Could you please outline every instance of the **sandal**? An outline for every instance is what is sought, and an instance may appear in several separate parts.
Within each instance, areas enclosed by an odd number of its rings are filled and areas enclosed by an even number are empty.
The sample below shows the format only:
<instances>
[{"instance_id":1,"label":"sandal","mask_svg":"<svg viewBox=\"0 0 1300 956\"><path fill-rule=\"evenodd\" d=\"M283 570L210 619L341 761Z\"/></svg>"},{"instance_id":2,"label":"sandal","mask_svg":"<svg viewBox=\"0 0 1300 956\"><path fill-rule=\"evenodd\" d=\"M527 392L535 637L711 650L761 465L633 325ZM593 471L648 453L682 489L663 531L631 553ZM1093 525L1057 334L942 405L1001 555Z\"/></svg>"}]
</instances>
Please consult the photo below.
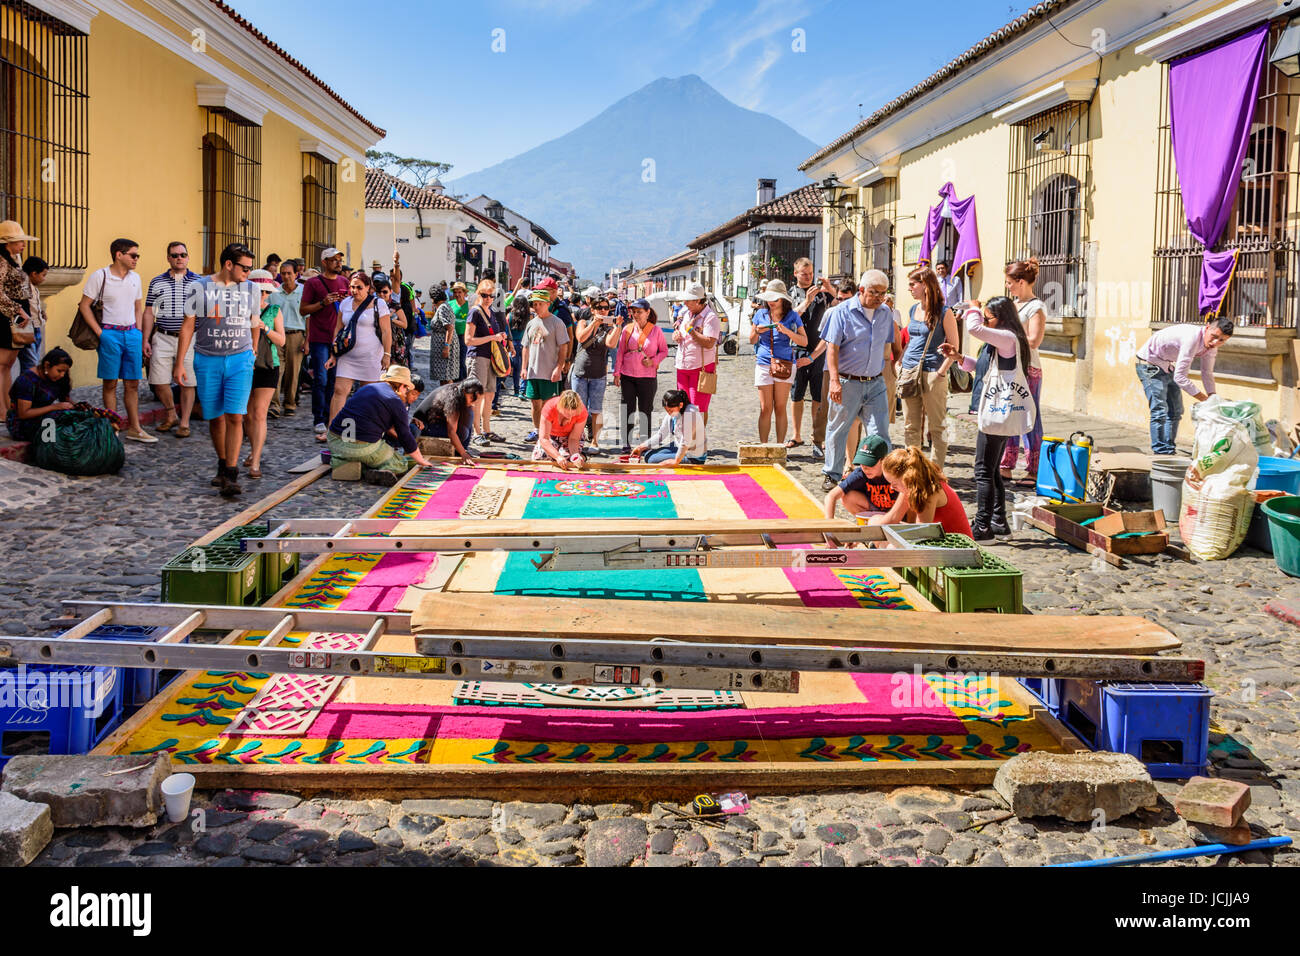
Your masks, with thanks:
<instances>
[{"instance_id":1,"label":"sandal","mask_svg":"<svg viewBox=\"0 0 1300 956\"><path fill-rule=\"evenodd\" d=\"M802 446L804 442L800 440L789 439L784 444L784 448L791 449Z\"/></svg>"},{"instance_id":2,"label":"sandal","mask_svg":"<svg viewBox=\"0 0 1300 956\"><path fill-rule=\"evenodd\" d=\"M250 479L259 479L263 476L260 468L249 468L247 474Z\"/></svg>"},{"instance_id":3,"label":"sandal","mask_svg":"<svg viewBox=\"0 0 1300 956\"><path fill-rule=\"evenodd\" d=\"M155 431L164 433L167 432L179 424L179 419L172 418L156 426Z\"/></svg>"},{"instance_id":4,"label":"sandal","mask_svg":"<svg viewBox=\"0 0 1300 956\"><path fill-rule=\"evenodd\" d=\"M174 433L177 438L186 438L190 436L191 432L190 428L188 426L178 425Z\"/></svg>"}]
</instances>

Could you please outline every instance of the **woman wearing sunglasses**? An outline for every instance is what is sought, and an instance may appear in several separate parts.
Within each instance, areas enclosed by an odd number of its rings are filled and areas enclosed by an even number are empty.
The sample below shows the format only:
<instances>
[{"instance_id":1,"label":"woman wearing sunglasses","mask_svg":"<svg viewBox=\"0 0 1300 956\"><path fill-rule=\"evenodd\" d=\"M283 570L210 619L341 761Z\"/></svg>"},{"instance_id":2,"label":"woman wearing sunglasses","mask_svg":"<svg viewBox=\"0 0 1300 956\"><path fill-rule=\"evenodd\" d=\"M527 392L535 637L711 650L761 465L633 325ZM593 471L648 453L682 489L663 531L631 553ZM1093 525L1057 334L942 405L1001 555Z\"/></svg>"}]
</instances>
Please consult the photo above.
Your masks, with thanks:
<instances>
[{"instance_id":1,"label":"woman wearing sunglasses","mask_svg":"<svg viewBox=\"0 0 1300 956\"><path fill-rule=\"evenodd\" d=\"M613 326L610 316L610 304L602 297L594 297L590 308L579 312L575 330L577 354L570 377L571 388L579 395L588 411L587 427L591 437L590 444L592 453L599 453L599 440L601 424L601 415L606 387L606 374L608 350L605 340Z\"/></svg>"}]
</instances>

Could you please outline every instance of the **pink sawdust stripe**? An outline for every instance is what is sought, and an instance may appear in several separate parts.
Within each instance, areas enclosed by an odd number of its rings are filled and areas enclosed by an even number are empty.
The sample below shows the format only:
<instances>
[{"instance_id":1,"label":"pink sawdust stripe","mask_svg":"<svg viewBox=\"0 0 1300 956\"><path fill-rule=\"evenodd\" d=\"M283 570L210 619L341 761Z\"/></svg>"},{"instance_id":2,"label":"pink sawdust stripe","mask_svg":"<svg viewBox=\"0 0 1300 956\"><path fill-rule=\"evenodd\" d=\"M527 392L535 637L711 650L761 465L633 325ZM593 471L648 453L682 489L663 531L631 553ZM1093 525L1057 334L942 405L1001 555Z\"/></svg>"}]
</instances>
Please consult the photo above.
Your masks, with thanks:
<instances>
[{"instance_id":1,"label":"pink sawdust stripe","mask_svg":"<svg viewBox=\"0 0 1300 956\"><path fill-rule=\"evenodd\" d=\"M426 735L435 726L439 736L495 739L499 737L558 741L636 743L676 740L732 739L738 737L787 737L865 734L961 734L965 725L945 707L911 703L925 700L925 683L909 674L905 684L886 674L853 675L866 700L809 707L738 709L696 712L604 711L570 708L523 708L398 705L348 703L328 704L305 737L396 739ZM896 693L904 696L896 708L892 701Z\"/></svg>"},{"instance_id":2,"label":"pink sawdust stripe","mask_svg":"<svg viewBox=\"0 0 1300 956\"><path fill-rule=\"evenodd\" d=\"M351 587L338 606L340 610L357 610L375 612L387 612L394 611L408 587L424 579L439 558L435 553L413 554L386 554L364 575L359 583Z\"/></svg>"},{"instance_id":3,"label":"pink sawdust stripe","mask_svg":"<svg viewBox=\"0 0 1300 956\"><path fill-rule=\"evenodd\" d=\"M439 486L428 501L423 505L417 515L418 519L450 519L459 517L460 512L475 486L485 474L484 469L458 469Z\"/></svg>"}]
</instances>

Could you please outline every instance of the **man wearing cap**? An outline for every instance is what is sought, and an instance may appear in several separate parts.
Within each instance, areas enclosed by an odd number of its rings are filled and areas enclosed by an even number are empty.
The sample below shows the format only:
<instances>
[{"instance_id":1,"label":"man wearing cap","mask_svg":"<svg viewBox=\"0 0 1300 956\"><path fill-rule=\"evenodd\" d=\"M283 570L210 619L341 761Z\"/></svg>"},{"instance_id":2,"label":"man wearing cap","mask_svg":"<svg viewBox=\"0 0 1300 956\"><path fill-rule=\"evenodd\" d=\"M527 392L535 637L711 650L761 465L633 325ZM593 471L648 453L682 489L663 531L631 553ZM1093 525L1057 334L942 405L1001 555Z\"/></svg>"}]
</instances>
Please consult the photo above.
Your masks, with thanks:
<instances>
[{"instance_id":1,"label":"man wearing cap","mask_svg":"<svg viewBox=\"0 0 1300 956\"><path fill-rule=\"evenodd\" d=\"M419 391L408 369L402 366L391 365L382 372L379 382L362 386L350 396L328 427L327 443L331 453L331 463L339 478L346 477L346 463L357 462L361 468L361 475L352 474L352 480L360 477L370 483L392 486L413 466L431 467L420 451L411 427L408 407L419 398ZM391 439L403 450L401 454L386 438Z\"/></svg>"},{"instance_id":2,"label":"man wearing cap","mask_svg":"<svg viewBox=\"0 0 1300 956\"><path fill-rule=\"evenodd\" d=\"M824 501L825 514L827 518L834 518L837 504L841 504L850 515L875 514L888 512L897 500L898 493L884 476L881 462L890 450L888 443L878 435L869 435L862 443L853 460L854 468L836 485L829 490Z\"/></svg>"},{"instance_id":3,"label":"man wearing cap","mask_svg":"<svg viewBox=\"0 0 1300 956\"><path fill-rule=\"evenodd\" d=\"M166 411L166 421L156 428L162 433L175 428L175 437L184 438L190 435L190 420L195 398L195 389L191 386L182 386L180 398L180 413L178 418L172 392L172 381L180 330L184 317L184 306L189 288L202 277L189 269L189 254L185 242L175 241L167 246L168 269L150 280L143 317L144 356L149 360L148 382ZM185 357L187 375L193 381L193 349Z\"/></svg>"},{"instance_id":4,"label":"man wearing cap","mask_svg":"<svg viewBox=\"0 0 1300 956\"><path fill-rule=\"evenodd\" d=\"M678 345L675 360L677 387L686 392L690 403L698 408L706 425L712 393L697 391L701 372L716 373L717 343L721 335L721 320L707 304L707 291L701 283L696 282L688 286L682 294L683 311L675 322L672 340Z\"/></svg>"},{"instance_id":5,"label":"man wearing cap","mask_svg":"<svg viewBox=\"0 0 1300 956\"><path fill-rule=\"evenodd\" d=\"M304 282L300 312L307 321L307 339L312 372L312 405L314 428L317 441L324 442L331 397L334 391L335 373L331 362L334 330L338 314L338 303L348 295L349 280L341 271L343 255L337 248L328 247L321 254L322 272Z\"/></svg>"},{"instance_id":6,"label":"man wearing cap","mask_svg":"<svg viewBox=\"0 0 1300 956\"><path fill-rule=\"evenodd\" d=\"M888 444L888 401L884 378L886 351L894 337L893 311L884 302L889 280L884 272L873 269L864 273L859 281L859 294L830 309L823 319L822 338L826 343L829 416L823 490L828 491L842 479L848 434L852 421L861 419L866 435L879 435Z\"/></svg>"},{"instance_id":7,"label":"man wearing cap","mask_svg":"<svg viewBox=\"0 0 1300 956\"><path fill-rule=\"evenodd\" d=\"M550 311L564 324L568 338L562 363L562 376L567 379L574 355L572 346L575 322L567 302L559 292L558 283L554 277L547 277L540 281L535 289L548 293Z\"/></svg>"},{"instance_id":8,"label":"man wearing cap","mask_svg":"<svg viewBox=\"0 0 1300 956\"><path fill-rule=\"evenodd\" d=\"M530 400L534 430L526 437L525 442L535 442L540 424L542 408L549 399L559 394L563 389L562 367L569 339L568 332L561 320L550 311L550 294L543 290L534 290L531 295L534 315L525 328L522 343L524 349L523 370L526 380L525 397Z\"/></svg>"},{"instance_id":9,"label":"man wearing cap","mask_svg":"<svg viewBox=\"0 0 1300 956\"><path fill-rule=\"evenodd\" d=\"M253 385L255 351L262 324L260 320L262 290L249 279L254 263L253 253L244 245L232 242L220 253L218 273L196 280L187 296L173 375L177 385L197 385L197 396L208 422L211 440L218 459L217 475L212 482L224 497L232 497L243 492L237 481L239 454L243 439L244 421ZM192 342L194 346L193 366L197 382L188 379L183 359Z\"/></svg>"}]
</instances>

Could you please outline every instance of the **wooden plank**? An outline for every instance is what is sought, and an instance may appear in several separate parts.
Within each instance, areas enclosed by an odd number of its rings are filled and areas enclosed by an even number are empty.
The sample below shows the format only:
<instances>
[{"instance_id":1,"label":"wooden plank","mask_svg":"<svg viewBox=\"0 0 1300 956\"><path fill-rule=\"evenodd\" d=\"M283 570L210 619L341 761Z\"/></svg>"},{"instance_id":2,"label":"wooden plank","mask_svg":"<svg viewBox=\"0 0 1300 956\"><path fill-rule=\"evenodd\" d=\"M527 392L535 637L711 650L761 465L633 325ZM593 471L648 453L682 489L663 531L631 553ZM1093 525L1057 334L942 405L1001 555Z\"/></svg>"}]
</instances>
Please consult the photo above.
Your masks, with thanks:
<instances>
[{"instance_id":1,"label":"wooden plank","mask_svg":"<svg viewBox=\"0 0 1300 956\"><path fill-rule=\"evenodd\" d=\"M1053 653L1148 654L1180 647L1182 642L1162 627L1138 617L1079 617L1017 616L1012 626L1001 616L982 614L931 614L909 611L865 612L861 609L807 608L699 602L668 603L624 600L591 600L470 593L428 594L411 617L412 634L474 634L485 636L552 637L559 633L591 639L643 640L663 636L667 627L675 639L725 643L815 645L821 646L1010 651Z\"/></svg>"},{"instance_id":2,"label":"wooden plank","mask_svg":"<svg viewBox=\"0 0 1300 956\"><path fill-rule=\"evenodd\" d=\"M330 472L330 466L320 465L310 472L297 478L256 502L192 543L191 547L208 544L227 532L251 522L274 507Z\"/></svg>"}]
</instances>

